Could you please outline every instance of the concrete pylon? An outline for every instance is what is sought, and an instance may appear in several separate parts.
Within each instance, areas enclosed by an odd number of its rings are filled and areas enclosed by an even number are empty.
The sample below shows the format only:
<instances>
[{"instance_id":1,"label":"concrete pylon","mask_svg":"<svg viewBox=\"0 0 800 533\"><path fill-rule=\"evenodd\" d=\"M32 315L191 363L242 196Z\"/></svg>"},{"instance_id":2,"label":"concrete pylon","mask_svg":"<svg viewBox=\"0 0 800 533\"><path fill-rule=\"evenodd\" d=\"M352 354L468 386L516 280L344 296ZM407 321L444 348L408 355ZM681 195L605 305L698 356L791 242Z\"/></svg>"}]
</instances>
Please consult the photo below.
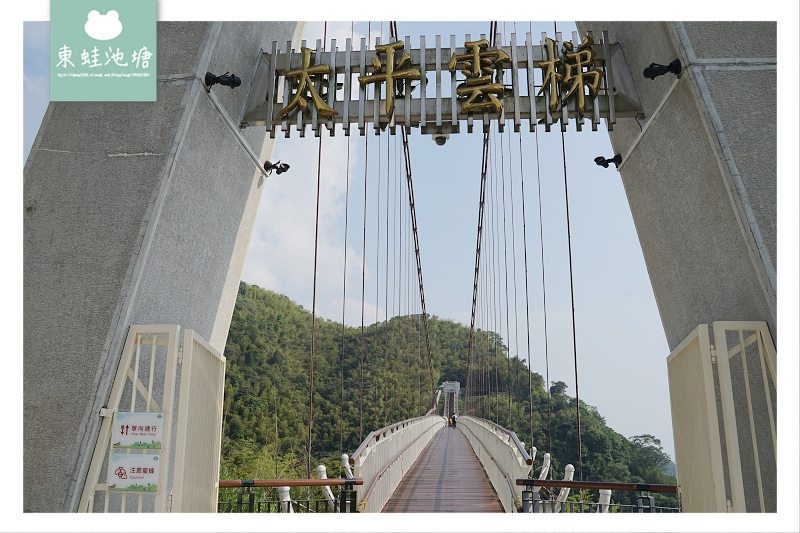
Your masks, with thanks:
<instances>
[{"instance_id":1,"label":"concrete pylon","mask_svg":"<svg viewBox=\"0 0 800 533\"><path fill-rule=\"evenodd\" d=\"M577 22L580 33L608 31L611 40L622 42L645 108L641 120L620 120L609 134L615 154L621 154L620 172L670 350L674 351L708 324L730 321L766 322L771 340L777 341L777 23L773 21L604 22ZM774 440L770 431L750 432L751 425L739 422L737 439L732 439L722 415L721 387L727 387L717 361L728 358L727 350L702 363L698 354L689 372L670 374L671 395L687 401L672 404L673 419L685 422L674 427L678 482L687 497L683 501L683 512L776 511L777 477ZM691 460L702 451L719 463L719 481L705 498L691 497L707 490ZM761 407L770 399L747 390L747 404L740 402L737 408L757 413L754 418L765 421L774 414ZM750 355L746 374L740 370L734 385L743 395L745 376L754 383L767 383L766 373L752 363L759 358ZM681 71L648 78L644 72L651 64L666 65L679 61ZM733 473L741 470L749 493L737 501ZM708 439L689 429L692 421L707 418ZM712 340L718 349L726 344L725 334ZM707 367L709 379L705 380L702 369ZM712 470L710 459L703 467Z\"/></svg>"},{"instance_id":2,"label":"concrete pylon","mask_svg":"<svg viewBox=\"0 0 800 533\"><path fill-rule=\"evenodd\" d=\"M105 405L130 324L178 324L195 330L222 353L264 180L257 163L269 158L274 143L261 128L238 129L238 123L259 53L278 41L282 50L290 40L297 45L304 24L293 22L158 22L158 96L156 102L51 102L24 170L24 512L66 512L76 510L101 423L99 411ZM206 71L219 75L229 71L243 79L238 89L216 85L207 93L203 82Z\"/></svg>"},{"instance_id":3,"label":"concrete pylon","mask_svg":"<svg viewBox=\"0 0 800 533\"><path fill-rule=\"evenodd\" d=\"M706 22L617 22L576 22L581 34L608 31L611 41L621 41L645 108L642 120L620 120L609 134L614 151L623 157L619 169L670 349L681 343L698 325L728 320L766 321L777 344L777 26L775 22ZM652 63L667 65L678 58L683 66L679 77L669 73L648 80L642 72Z\"/></svg>"}]
</instances>

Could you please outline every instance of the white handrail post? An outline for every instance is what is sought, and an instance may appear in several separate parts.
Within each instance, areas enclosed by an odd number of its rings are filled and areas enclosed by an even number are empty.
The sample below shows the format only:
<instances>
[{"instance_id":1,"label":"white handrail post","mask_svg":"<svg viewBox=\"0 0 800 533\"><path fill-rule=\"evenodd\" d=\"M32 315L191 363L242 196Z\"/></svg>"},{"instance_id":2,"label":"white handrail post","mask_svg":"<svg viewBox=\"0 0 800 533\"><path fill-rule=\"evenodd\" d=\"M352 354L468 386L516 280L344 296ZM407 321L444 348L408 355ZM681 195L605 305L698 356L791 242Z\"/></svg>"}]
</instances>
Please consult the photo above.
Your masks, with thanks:
<instances>
[{"instance_id":1,"label":"white handrail post","mask_svg":"<svg viewBox=\"0 0 800 533\"><path fill-rule=\"evenodd\" d=\"M356 476L354 476L351 468L349 462L349 458L348 454L344 453L346 454L342 454L341 458L343 467L345 472L348 479L352 479Z\"/></svg>"},{"instance_id":2,"label":"white handrail post","mask_svg":"<svg viewBox=\"0 0 800 533\"><path fill-rule=\"evenodd\" d=\"M608 513L612 491L608 489L600 489L599 492L600 494L598 504L598 512L604 513Z\"/></svg>"},{"instance_id":3,"label":"white handrail post","mask_svg":"<svg viewBox=\"0 0 800 533\"><path fill-rule=\"evenodd\" d=\"M543 463L539 478L540 480L544 480L549 472L550 464L551 457L549 453L545 453L543 459Z\"/></svg>"},{"instance_id":4,"label":"white handrail post","mask_svg":"<svg viewBox=\"0 0 800 533\"><path fill-rule=\"evenodd\" d=\"M553 509L553 512L560 512L562 507L563 502L565 501L568 496L570 491L570 487L563 487L560 492ZM565 472L564 481L572 481L574 473L574 466L568 463L565 468Z\"/></svg>"},{"instance_id":5,"label":"white handrail post","mask_svg":"<svg viewBox=\"0 0 800 533\"><path fill-rule=\"evenodd\" d=\"M335 500L331 490L329 486L326 485L321 487L329 506L330 510L335 510ZM317 469L318 479L327 479L326 467L323 465L319 465Z\"/></svg>"},{"instance_id":6,"label":"white handrail post","mask_svg":"<svg viewBox=\"0 0 800 533\"><path fill-rule=\"evenodd\" d=\"M280 496L282 511L288 513L294 513L293 508L291 504L290 487L286 486L282 486L278 488Z\"/></svg>"}]
</instances>

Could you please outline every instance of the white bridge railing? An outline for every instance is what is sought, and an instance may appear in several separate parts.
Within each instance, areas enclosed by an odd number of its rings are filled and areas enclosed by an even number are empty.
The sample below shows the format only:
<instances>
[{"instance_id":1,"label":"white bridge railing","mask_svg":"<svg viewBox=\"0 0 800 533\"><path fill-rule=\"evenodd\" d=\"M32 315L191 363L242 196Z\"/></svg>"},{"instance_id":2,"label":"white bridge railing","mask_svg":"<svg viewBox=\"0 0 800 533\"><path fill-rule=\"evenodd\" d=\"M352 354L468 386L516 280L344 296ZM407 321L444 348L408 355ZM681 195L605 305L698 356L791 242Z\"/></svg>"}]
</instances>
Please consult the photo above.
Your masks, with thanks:
<instances>
[{"instance_id":1,"label":"white bridge railing","mask_svg":"<svg viewBox=\"0 0 800 533\"><path fill-rule=\"evenodd\" d=\"M354 477L362 478L364 483L357 488L358 512L380 512L403 478L436 433L445 426L443 417L429 413L428 415L400 422L370 433L350 459L343 457L344 461L354 466Z\"/></svg>"},{"instance_id":2,"label":"white bridge railing","mask_svg":"<svg viewBox=\"0 0 800 533\"><path fill-rule=\"evenodd\" d=\"M531 471L533 459L519 440L514 432L507 430L487 420L468 416L459 416L457 426L464 433L478 458L482 464L506 512L522 512L522 487L515 486L516 479L526 478Z\"/></svg>"}]
</instances>

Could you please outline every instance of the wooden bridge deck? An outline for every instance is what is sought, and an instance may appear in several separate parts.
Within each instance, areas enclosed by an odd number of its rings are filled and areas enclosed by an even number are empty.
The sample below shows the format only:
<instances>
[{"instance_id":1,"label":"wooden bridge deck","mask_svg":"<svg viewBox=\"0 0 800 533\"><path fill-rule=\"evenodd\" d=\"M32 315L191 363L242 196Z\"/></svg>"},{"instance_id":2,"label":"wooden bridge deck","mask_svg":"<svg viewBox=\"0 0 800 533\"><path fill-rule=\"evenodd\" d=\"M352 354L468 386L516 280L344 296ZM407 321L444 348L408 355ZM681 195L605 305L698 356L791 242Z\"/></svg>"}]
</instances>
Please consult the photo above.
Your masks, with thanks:
<instances>
[{"instance_id":1,"label":"wooden bridge deck","mask_svg":"<svg viewBox=\"0 0 800 533\"><path fill-rule=\"evenodd\" d=\"M459 429L445 427L438 432L403 479L392 497L383 508L383 513L396 512L504 512L502 505L485 472L466 438Z\"/></svg>"}]
</instances>

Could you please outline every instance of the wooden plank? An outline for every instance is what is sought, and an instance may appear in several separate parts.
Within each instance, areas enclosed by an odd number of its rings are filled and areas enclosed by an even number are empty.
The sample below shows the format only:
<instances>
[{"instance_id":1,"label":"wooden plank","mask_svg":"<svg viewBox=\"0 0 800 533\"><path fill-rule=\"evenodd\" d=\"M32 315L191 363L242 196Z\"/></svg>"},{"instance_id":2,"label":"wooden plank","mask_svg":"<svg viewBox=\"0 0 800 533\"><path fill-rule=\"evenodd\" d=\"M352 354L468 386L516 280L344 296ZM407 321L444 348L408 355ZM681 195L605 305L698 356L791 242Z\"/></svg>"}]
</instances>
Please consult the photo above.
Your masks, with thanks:
<instances>
[{"instance_id":1,"label":"wooden plank","mask_svg":"<svg viewBox=\"0 0 800 533\"><path fill-rule=\"evenodd\" d=\"M435 436L403 479L391 498L381 512L504 512L502 505L479 461L463 433L458 428L443 428Z\"/></svg>"}]
</instances>

